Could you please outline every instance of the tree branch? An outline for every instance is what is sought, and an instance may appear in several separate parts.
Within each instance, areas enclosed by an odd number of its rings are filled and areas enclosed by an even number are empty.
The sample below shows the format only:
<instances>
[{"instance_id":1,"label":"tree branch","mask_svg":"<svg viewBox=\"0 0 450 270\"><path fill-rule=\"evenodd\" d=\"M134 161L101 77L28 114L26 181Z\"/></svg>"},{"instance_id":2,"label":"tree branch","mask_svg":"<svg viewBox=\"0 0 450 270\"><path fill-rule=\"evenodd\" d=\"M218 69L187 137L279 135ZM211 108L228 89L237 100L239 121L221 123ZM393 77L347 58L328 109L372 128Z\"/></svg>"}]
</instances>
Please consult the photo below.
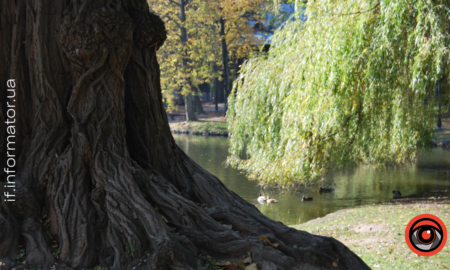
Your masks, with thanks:
<instances>
[{"instance_id":1,"label":"tree branch","mask_svg":"<svg viewBox=\"0 0 450 270\"><path fill-rule=\"evenodd\" d=\"M339 14L340 16L347 15L356 15L365 13L370 12L378 8L380 4L380 2L378 2L374 7L368 10L359 12L352 13L340 14Z\"/></svg>"},{"instance_id":2,"label":"tree branch","mask_svg":"<svg viewBox=\"0 0 450 270\"><path fill-rule=\"evenodd\" d=\"M172 0L168 0L169 2L177 6L179 6L179 3L176 2Z\"/></svg>"},{"instance_id":3,"label":"tree branch","mask_svg":"<svg viewBox=\"0 0 450 270\"><path fill-rule=\"evenodd\" d=\"M162 19L166 18L171 21L175 23L177 26L177 27L181 29L182 27L177 21L170 16L168 15L165 16L161 18L164 18Z\"/></svg>"}]
</instances>

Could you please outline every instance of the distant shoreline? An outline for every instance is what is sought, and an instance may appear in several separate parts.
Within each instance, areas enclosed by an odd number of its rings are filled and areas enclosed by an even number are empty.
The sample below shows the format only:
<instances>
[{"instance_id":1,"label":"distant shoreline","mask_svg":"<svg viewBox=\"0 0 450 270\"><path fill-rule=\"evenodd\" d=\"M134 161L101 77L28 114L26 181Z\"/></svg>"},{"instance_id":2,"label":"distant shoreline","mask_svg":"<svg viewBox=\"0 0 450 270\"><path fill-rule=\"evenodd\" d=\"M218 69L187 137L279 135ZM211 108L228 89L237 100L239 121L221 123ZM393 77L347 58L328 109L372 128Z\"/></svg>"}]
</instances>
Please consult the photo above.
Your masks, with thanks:
<instances>
[{"instance_id":1,"label":"distant shoreline","mask_svg":"<svg viewBox=\"0 0 450 270\"><path fill-rule=\"evenodd\" d=\"M228 137L229 135L227 124L225 121L209 121L205 119L201 119L203 120L188 122L173 122L169 123L170 128L172 133L177 134L182 134L202 136Z\"/></svg>"},{"instance_id":2,"label":"distant shoreline","mask_svg":"<svg viewBox=\"0 0 450 270\"><path fill-rule=\"evenodd\" d=\"M450 148L450 141L433 141L432 143L432 147L435 148Z\"/></svg>"},{"instance_id":3,"label":"distant shoreline","mask_svg":"<svg viewBox=\"0 0 450 270\"><path fill-rule=\"evenodd\" d=\"M191 130L175 130L171 129L171 132L174 134L197 135L195 136L212 136L225 137L229 137L229 132L206 132ZM432 141L432 148L439 148L450 149L450 141L443 141L435 142L437 141Z\"/></svg>"},{"instance_id":4,"label":"distant shoreline","mask_svg":"<svg viewBox=\"0 0 450 270\"><path fill-rule=\"evenodd\" d=\"M226 132L207 132L188 130L171 130L172 133L177 134L193 135L200 136L213 136L224 137L228 137L230 133Z\"/></svg>"},{"instance_id":5,"label":"distant shoreline","mask_svg":"<svg viewBox=\"0 0 450 270\"><path fill-rule=\"evenodd\" d=\"M177 129L172 129L172 126L170 131L174 134L197 135L195 136L208 136L225 137L229 137L229 132L225 132L207 131L199 131L191 129L185 129L181 130ZM450 140L438 141L433 140L432 143L432 148L439 148L450 149Z\"/></svg>"}]
</instances>

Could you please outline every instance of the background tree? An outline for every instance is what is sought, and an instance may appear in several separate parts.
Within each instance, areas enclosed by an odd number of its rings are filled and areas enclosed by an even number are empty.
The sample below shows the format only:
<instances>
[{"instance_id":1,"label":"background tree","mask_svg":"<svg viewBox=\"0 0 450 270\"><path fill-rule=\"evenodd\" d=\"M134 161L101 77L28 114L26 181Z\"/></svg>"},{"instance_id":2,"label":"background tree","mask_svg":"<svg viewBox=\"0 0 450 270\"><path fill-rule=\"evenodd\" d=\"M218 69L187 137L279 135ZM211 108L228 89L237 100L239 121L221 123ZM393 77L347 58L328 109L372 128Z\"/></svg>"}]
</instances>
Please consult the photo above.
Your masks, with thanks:
<instances>
[{"instance_id":1,"label":"background tree","mask_svg":"<svg viewBox=\"0 0 450 270\"><path fill-rule=\"evenodd\" d=\"M265 13L267 1L261 0L255 0L251 1L247 0L242 1L224 0L219 0L219 4L217 12L219 19L219 29L222 52L222 64L223 68L222 73L222 77L224 84L225 110L227 110L227 100L232 88L233 79L230 64L233 58L235 61L240 58L245 58L249 57L252 51L256 51L262 42L263 41L255 36L253 27L249 25L249 20L260 21Z\"/></svg>"},{"instance_id":2,"label":"background tree","mask_svg":"<svg viewBox=\"0 0 450 270\"><path fill-rule=\"evenodd\" d=\"M257 57L248 62L235 86L238 90L227 114L231 134L229 163L247 171L252 178L262 181L283 184L295 181L304 183L321 177L327 169L361 162L376 163L401 163L416 159L419 149L428 145L431 139L436 121L432 99L435 95L437 79L448 73L449 17L449 1L364 0L334 1L309 1L306 9L308 18L306 24L300 21L290 22L274 36L269 54ZM240 159L239 155L244 151L244 145L249 159Z\"/></svg>"},{"instance_id":3,"label":"background tree","mask_svg":"<svg viewBox=\"0 0 450 270\"><path fill-rule=\"evenodd\" d=\"M171 134L162 100L159 67L155 53L166 38L166 31L160 18L150 12L145 0L108 1L104 0L77 1L41 0L19 1L2 1L0 26L2 37L1 41L0 94L1 140L0 149L1 167L6 167L5 161L12 153L18 162L15 171L15 202L0 201L0 260L4 269L38 267L47 269L56 264L55 269L92 268L97 265L111 269L201 269L209 256L226 260L238 260L250 252L259 269L294 269L312 264L337 269L370 269L360 259L341 243L332 238L313 235L287 227L264 216L253 206L228 189L215 177L200 167L178 148ZM16 110L15 132L5 128L6 108L12 104ZM0 169L0 194L11 190L6 186L7 174ZM15 99L7 99L8 79L15 79ZM14 135L16 149L5 143L9 135ZM267 241L260 241L261 235L268 237ZM26 262L16 262L22 255ZM232 225L231 229L220 223Z\"/></svg>"},{"instance_id":4,"label":"background tree","mask_svg":"<svg viewBox=\"0 0 450 270\"><path fill-rule=\"evenodd\" d=\"M189 40L190 64L194 69L194 75L197 94L195 97L196 101L196 104L200 104L200 113L204 114L205 113L201 107L201 104L199 96L200 93L198 85L205 83L211 83L218 75L217 66L220 62L220 53L218 53L219 42L215 33L216 26L214 18L215 15L216 3L209 1L192 0L189 6L188 15L191 20L189 20Z\"/></svg>"},{"instance_id":5,"label":"background tree","mask_svg":"<svg viewBox=\"0 0 450 270\"><path fill-rule=\"evenodd\" d=\"M162 77L162 85L164 90L164 94L170 110L174 108L173 97L175 92L178 92L185 97L186 121L193 121L197 120L192 102L193 95L197 94L198 90L196 83L201 74L202 69L191 63L191 55L193 55L190 36L189 34L190 28L194 26L192 20L190 3L193 1L185 0L172 1L164 0L149 0L152 11L161 15L161 17L166 24L168 33L167 44L159 53L161 59L163 59L161 67ZM204 112L198 96L195 101L198 101L196 105L200 112Z\"/></svg>"},{"instance_id":6,"label":"background tree","mask_svg":"<svg viewBox=\"0 0 450 270\"><path fill-rule=\"evenodd\" d=\"M161 60L162 82L164 94L169 103L169 107L174 108L173 100L174 92L180 89L192 89L181 91L185 96L195 92L196 103L202 112L199 96L198 85L210 82L220 77L224 84L224 91L225 101L230 92L234 73L237 71L230 64L233 58L235 63L236 59L248 57L251 51L258 47L258 41L253 34L253 30L249 23L250 17L259 18L259 13L264 13L264 0L253 1L213 0L204 1L196 0L184 1L184 9L180 9L180 3L166 0L149 0L155 13L160 14L167 25L168 37L167 45L162 48L159 53ZM186 40L183 44L183 35L179 33L186 30ZM184 10L184 23L182 23L181 10ZM178 78L184 77L184 82ZM183 69L183 61L186 62ZM183 88L183 84L189 86Z\"/></svg>"}]
</instances>

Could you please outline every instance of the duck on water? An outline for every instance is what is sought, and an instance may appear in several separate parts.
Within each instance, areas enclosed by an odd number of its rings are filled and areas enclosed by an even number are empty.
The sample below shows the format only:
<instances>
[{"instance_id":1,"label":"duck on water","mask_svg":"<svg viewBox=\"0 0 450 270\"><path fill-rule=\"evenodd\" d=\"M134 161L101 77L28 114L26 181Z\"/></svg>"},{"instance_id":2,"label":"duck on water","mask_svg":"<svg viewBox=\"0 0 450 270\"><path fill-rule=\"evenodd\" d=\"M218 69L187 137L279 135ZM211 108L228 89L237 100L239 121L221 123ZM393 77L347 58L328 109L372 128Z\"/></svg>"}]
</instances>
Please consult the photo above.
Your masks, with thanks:
<instances>
[{"instance_id":1,"label":"duck on water","mask_svg":"<svg viewBox=\"0 0 450 270\"><path fill-rule=\"evenodd\" d=\"M266 197L261 195L261 194L260 192L258 199L257 199L260 204L261 202L261 204L265 202L267 200Z\"/></svg>"},{"instance_id":2,"label":"duck on water","mask_svg":"<svg viewBox=\"0 0 450 270\"><path fill-rule=\"evenodd\" d=\"M394 198L398 198L402 197L402 195L400 191L393 190L393 192Z\"/></svg>"},{"instance_id":3,"label":"duck on water","mask_svg":"<svg viewBox=\"0 0 450 270\"><path fill-rule=\"evenodd\" d=\"M267 202L268 204L272 203L276 203L279 202L275 199L270 199L270 196L267 196Z\"/></svg>"},{"instance_id":4,"label":"duck on water","mask_svg":"<svg viewBox=\"0 0 450 270\"><path fill-rule=\"evenodd\" d=\"M326 193L334 191L334 187L330 186L323 186L325 187L320 187L319 190L320 193Z\"/></svg>"}]
</instances>

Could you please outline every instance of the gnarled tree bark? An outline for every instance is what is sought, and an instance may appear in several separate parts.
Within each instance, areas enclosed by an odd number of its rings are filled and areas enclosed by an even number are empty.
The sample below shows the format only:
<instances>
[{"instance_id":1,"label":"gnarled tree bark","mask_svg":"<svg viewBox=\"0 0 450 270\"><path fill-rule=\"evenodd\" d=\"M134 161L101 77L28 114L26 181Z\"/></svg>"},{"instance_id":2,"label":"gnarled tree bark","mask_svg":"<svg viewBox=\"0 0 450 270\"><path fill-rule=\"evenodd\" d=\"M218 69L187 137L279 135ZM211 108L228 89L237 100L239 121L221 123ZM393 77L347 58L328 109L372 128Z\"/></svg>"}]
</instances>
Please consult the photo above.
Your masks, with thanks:
<instances>
[{"instance_id":1,"label":"gnarled tree bark","mask_svg":"<svg viewBox=\"0 0 450 270\"><path fill-rule=\"evenodd\" d=\"M3 269L10 269L19 263L13 260L24 245L26 265L47 268L56 264L57 270L72 266L90 268L99 265L113 269L200 269L205 262L205 255L220 259L236 260L250 252L259 269L293 269L308 264L340 269L368 269L367 265L340 242L293 229L267 218L253 206L228 189L215 177L200 167L178 148L171 135L161 96L160 75L156 52L166 38L164 23L155 15L150 13L146 0L4 0L1 7L1 57L4 64L0 68L0 159L2 167L6 167L7 149L5 118L7 102L6 79L16 79L16 97L13 103L16 111L15 154L17 161L15 182L16 202L0 201L0 260ZM262 234L279 247L267 246L258 239ZM2 169L1 179L4 184L7 180L7 175ZM232 225L232 229L224 226L220 222ZM1 184L1 194L7 188Z\"/></svg>"}]
</instances>

